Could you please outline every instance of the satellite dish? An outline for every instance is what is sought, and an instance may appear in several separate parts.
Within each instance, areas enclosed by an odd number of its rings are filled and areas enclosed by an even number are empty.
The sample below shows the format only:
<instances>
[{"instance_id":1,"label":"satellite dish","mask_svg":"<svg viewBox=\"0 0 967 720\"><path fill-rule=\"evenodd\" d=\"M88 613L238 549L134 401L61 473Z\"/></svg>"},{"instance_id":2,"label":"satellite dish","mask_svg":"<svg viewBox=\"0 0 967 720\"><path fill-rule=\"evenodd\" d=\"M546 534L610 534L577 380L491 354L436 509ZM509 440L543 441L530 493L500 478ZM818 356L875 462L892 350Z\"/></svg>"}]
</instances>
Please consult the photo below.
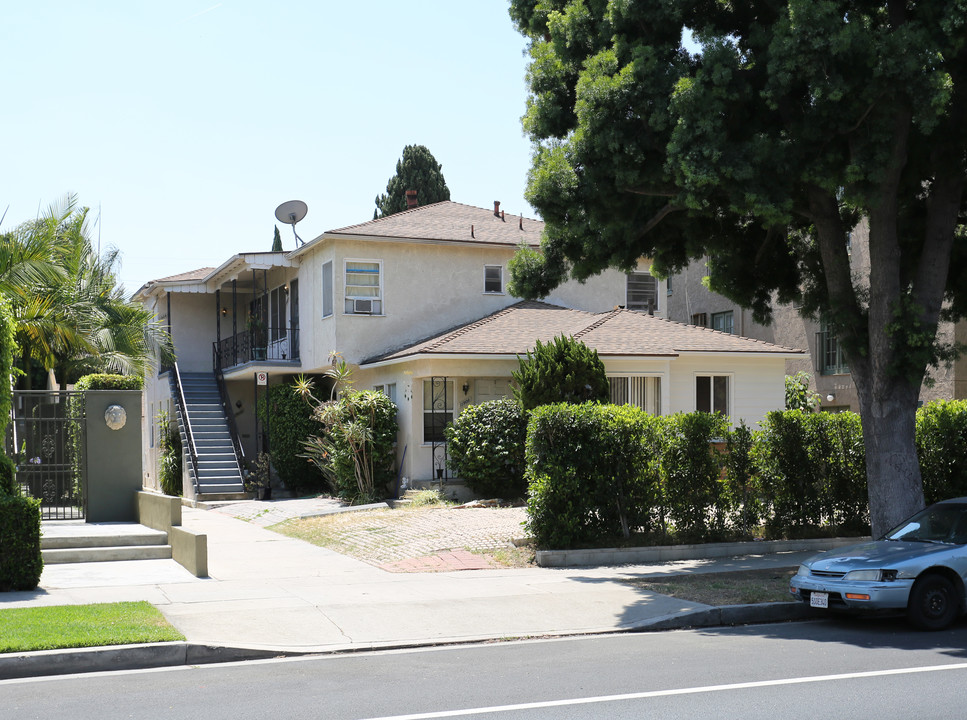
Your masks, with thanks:
<instances>
[{"instance_id":1,"label":"satellite dish","mask_svg":"<svg viewBox=\"0 0 967 720\"><path fill-rule=\"evenodd\" d=\"M308 209L306 203L300 200L290 200L279 205L275 211L275 216L280 222L291 225L298 245L305 243L298 235L295 230L295 225L306 216Z\"/></svg>"}]
</instances>

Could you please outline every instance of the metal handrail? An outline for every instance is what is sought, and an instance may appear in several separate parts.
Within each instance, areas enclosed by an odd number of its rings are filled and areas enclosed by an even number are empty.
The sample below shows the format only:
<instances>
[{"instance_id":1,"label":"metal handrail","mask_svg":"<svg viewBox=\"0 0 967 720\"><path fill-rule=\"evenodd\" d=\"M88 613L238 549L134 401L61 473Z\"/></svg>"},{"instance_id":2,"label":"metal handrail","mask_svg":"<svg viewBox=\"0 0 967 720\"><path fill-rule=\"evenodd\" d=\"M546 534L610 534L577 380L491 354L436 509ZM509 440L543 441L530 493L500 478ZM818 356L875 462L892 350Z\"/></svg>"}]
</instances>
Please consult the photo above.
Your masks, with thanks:
<instances>
[{"instance_id":1,"label":"metal handrail","mask_svg":"<svg viewBox=\"0 0 967 720\"><path fill-rule=\"evenodd\" d=\"M245 460L245 453L240 441L240 437L234 413L231 409L230 401L224 379L224 375L222 369L219 364L215 361L214 370L214 375L224 413L229 426L229 430L236 456L236 461L240 469Z\"/></svg>"},{"instance_id":2,"label":"metal handrail","mask_svg":"<svg viewBox=\"0 0 967 720\"><path fill-rule=\"evenodd\" d=\"M182 417L188 446L190 460L193 473L193 482L196 495L198 494L199 484L199 479L198 460L195 442L187 409L187 403L183 393L183 389L179 369L176 361L173 365L173 372L171 376L174 380L176 389L175 399Z\"/></svg>"},{"instance_id":3,"label":"metal handrail","mask_svg":"<svg viewBox=\"0 0 967 720\"><path fill-rule=\"evenodd\" d=\"M299 338L300 332L299 327L270 327L265 329L247 330L213 343L213 367L229 368L255 361L296 363L300 358Z\"/></svg>"}]
</instances>

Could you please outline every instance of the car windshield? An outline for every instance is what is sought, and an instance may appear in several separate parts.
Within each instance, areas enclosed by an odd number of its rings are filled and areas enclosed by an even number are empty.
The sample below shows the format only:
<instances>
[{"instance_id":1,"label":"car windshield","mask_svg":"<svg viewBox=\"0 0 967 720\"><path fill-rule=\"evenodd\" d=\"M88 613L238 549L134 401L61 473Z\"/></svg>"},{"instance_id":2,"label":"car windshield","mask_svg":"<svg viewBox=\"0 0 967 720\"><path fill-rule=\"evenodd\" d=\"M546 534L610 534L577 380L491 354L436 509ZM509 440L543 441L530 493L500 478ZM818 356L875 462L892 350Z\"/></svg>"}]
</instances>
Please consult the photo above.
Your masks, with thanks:
<instances>
[{"instance_id":1,"label":"car windshield","mask_svg":"<svg viewBox=\"0 0 967 720\"><path fill-rule=\"evenodd\" d=\"M938 504L930 507L914 515L884 535L884 539L896 541L960 544L967 544L967 504Z\"/></svg>"}]
</instances>

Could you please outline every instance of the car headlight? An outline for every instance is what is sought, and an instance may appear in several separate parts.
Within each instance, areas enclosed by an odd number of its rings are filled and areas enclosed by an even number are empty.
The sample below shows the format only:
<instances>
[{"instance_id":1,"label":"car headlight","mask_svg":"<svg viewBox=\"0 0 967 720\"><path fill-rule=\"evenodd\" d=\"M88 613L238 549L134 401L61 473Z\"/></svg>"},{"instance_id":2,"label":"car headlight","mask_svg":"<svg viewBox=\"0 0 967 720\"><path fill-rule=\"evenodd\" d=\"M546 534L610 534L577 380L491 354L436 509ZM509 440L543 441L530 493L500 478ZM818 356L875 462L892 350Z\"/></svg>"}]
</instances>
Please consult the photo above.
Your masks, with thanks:
<instances>
[{"instance_id":1,"label":"car headlight","mask_svg":"<svg viewBox=\"0 0 967 720\"><path fill-rule=\"evenodd\" d=\"M808 566L804 565L800 565L797 570L797 575L799 576L808 577L810 574L810 570Z\"/></svg>"},{"instance_id":2,"label":"car headlight","mask_svg":"<svg viewBox=\"0 0 967 720\"><path fill-rule=\"evenodd\" d=\"M882 578L882 571L878 569L874 570L856 570L848 572L844 577L844 581L880 581Z\"/></svg>"}]
</instances>

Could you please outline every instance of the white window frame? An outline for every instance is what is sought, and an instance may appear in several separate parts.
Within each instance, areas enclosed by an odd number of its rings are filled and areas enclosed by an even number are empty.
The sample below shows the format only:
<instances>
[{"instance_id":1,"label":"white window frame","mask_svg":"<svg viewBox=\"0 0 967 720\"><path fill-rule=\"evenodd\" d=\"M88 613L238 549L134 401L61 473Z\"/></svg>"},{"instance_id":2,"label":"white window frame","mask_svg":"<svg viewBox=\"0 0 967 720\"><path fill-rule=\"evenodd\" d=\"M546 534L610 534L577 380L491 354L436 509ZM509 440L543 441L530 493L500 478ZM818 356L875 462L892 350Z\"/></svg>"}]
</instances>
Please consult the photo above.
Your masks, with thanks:
<instances>
[{"instance_id":1,"label":"white window frame","mask_svg":"<svg viewBox=\"0 0 967 720\"><path fill-rule=\"evenodd\" d=\"M504 295L503 266L499 265L484 265L484 285L483 290L484 294L499 295ZM498 278L499 290L488 290L487 285L488 281L487 274L489 270L496 270L498 274Z\"/></svg>"},{"instance_id":2,"label":"white window frame","mask_svg":"<svg viewBox=\"0 0 967 720\"><path fill-rule=\"evenodd\" d=\"M628 404L639 408L657 416L662 415L662 374L615 374L608 375L609 385L615 380L628 381L625 396L620 403L614 398L613 389L609 387L610 401L616 404ZM636 381L640 382L643 387L637 389L638 393L644 393L644 405L631 401L636 393ZM650 386L652 392L647 392ZM650 408L644 406L650 404Z\"/></svg>"},{"instance_id":3,"label":"white window frame","mask_svg":"<svg viewBox=\"0 0 967 720\"><path fill-rule=\"evenodd\" d=\"M709 389L708 406L711 412L722 412L723 416L730 419L734 404L734 374L730 373L716 372L699 372L694 374L692 386L694 394L693 401L693 406L696 412L700 411L699 408L699 394L698 383L701 378L705 378L709 379ZM715 407L715 381L719 378L724 378L727 382L725 402L726 406L724 413L722 410Z\"/></svg>"},{"instance_id":4,"label":"white window frame","mask_svg":"<svg viewBox=\"0 0 967 720\"><path fill-rule=\"evenodd\" d=\"M388 383L378 384L373 387L374 391L380 392L387 396L394 404L397 404L397 384L394 382L386 382Z\"/></svg>"},{"instance_id":5,"label":"white window frame","mask_svg":"<svg viewBox=\"0 0 967 720\"><path fill-rule=\"evenodd\" d=\"M344 258L343 287L344 303L343 310L345 315L366 316L384 316L383 299L383 260L368 258ZM354 263L374 264L377 266L378 280L376 287L377 295L350 294L350 287L367 287L360 285L352 286L348 281L349 265ZM378 312L363 313L349 312L346 308L357 300L368 300L378 304Z\"/></svg>"},{"instance_id":6,"label":"white window frame","mask_svg":"<svg viewBox=\"0 0 967 720\"><path fill-rule=\"evenodd\" d=\"M654 304L651 309L654 313L659 311L659 281L648 271L633 271L626 274L626 290L625 307L630 310L635 310L641 312L649 312L647 301L642 306L639 302L633 308L630 296L631 292L630 285L634 277L641 276L650 278L654 284L654 295L653 293Z\"/></svg>"},{"instance_id":7,"label":"white window frame","mask_svg":"<svg viewBox=\"0 0 967 720\"><path fill-rule=\"evenodd\" d=\"M734 311L729 310L720 312L712 313L710 319L710 327L714 330L722 332L726 332L729 334L735 334L734 317ZM716 320L726 318L727 316L729 320L728 325L728 330L724 330L716 326Z\"/></svg>"}]
</instances>

